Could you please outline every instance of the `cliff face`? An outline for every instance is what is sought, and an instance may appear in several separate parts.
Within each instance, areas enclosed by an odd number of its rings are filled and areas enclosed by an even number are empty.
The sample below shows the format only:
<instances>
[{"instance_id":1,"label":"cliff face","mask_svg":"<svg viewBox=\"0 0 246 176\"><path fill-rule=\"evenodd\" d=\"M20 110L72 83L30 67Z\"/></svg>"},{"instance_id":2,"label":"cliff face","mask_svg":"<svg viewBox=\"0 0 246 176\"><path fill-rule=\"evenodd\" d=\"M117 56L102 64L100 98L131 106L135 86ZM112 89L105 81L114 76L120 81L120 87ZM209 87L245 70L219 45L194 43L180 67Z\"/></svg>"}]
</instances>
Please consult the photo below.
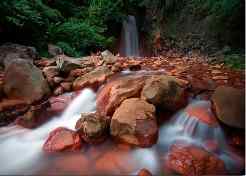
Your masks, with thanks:
<instances>
[{"instance_id":1,"label":"cliff face","mask_svg":"<svg viewBox=\"0 0 246 176\"><path fill-rule=\"evenodd\" d=\"M162 43L162 47L172 47L179 48L186 52L193 50L199 50L204 53L211 54L216 52L227 46L231 48L244 48L244 26L245 22L244 9L245 5L243 1L238 3L237 6L231 8L230 12L225 12L219 9L216 12L215 7L207 7L206 4L199 4L189 0L184 0L177 5L172 10L168 11L168 9L156 8L151 7L146 9L145 17L145 21L142 25L141 28L148 37L151 46L153 46L152 51L157 54L159 49L159 43Z\"/></svg>"}]
</instances>

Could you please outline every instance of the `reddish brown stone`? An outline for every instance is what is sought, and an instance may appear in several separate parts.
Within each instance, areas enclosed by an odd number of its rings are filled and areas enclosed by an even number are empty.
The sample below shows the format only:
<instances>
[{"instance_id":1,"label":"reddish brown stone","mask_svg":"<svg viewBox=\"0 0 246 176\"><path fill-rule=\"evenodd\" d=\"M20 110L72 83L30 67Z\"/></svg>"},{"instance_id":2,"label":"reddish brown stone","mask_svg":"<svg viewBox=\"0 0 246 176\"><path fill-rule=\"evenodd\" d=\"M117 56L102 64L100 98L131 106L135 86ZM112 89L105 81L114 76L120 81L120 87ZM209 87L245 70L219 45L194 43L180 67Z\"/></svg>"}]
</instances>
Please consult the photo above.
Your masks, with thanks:
<instances>
[{"instance_id":1,"label":"reddish brown stone","mask_svg":"<svg viewBox=\"0 0 246 176\"><path fill-rule=\"evenodd\" d=\"M81 117L76 123L76 124L75 128L80 135L84 140L85 141L89 143L95 144L103 142L106 138L108 134L109 124L110 123L107 119L100 116L96 113L83 113L82 112Z\"/></svg>"},{"instance_id":2,"label":"reddish brown stone","mask_svg":"<svg viewBox=\"0 0 246 176\"><path fill-rule=\"evenodd\" d=\"M125 99L133 97L138 97L143 86L144 82L144 78L138 78L131 76L127 76L125 77L117 78L117 79L109 83L102 88L97 96L97 103L96 101L97 107L97 112L103 116L112 115L117 107L122 103Z\"/></svg>"},{"instance_id":3,"label":"reddish brown stone","mask_svg":"<svg viewBox=\"0 0 246 176\"><path fill-rule=\"evenodd\" d=\"M138 172L137 176L152 176L151 172L146 169L142 169Z\"/></svg>"},{"instance_id":4,"label":"reddish brown stone","mask_svg":"<svg viewBox=\"0 0 246 176\"><path fill-rule=\"evenodd\" d=\"M122 102L122 103L119 107L115 112L112 118L110 128L111 135L117 140L130 144L142 147L149 147L157 142L158 134L158 129L155 114L155 107L145 101L138 98L131 98Z\"/></svg>"},{"instance_id":5,"label":"reddish brown stone","mask_svg":"<svg viewBox=\"0 0 246 176\"><path fill-rule=\"evenodd\" d=\"M192 104L188 106L185 110L186 113L192 118L196 118L204 123L205 123L210 126L214 126L214 127L218 126L218 123L216 118L212 112L208 103L204 102L205 103L197 104Z\"/></svg>"},{"instance_id":6,"label":"reddish brown stone","mask_svg":"<svg viewBox=\"0 0 246 176\"><path fill-rule=\"evenodd\" d=\"M54 97L51 97L49 100L51 106L49 110L49 111L53 112L53 113L58 115L58 114L62 113L71 102L79 93L80 92L73 92L71 93L65 93L65 94Z\"/></svg>"},{"instance_id":7,"label":"reddish brown stone","mask_svg":"<svg viewBox=\"0 0 246 176\"><path fill-rule=\"evenodd\" d=\"M187 103L187 95L185 91L179 84L179 82L182 82L175 79L177 78L169 76L165 75L154 75L147 79L145 84L141 93L141 98L145 100L150 103L154 104L155 106L159 107L163 110L166 110L175 111L182 107L184 107Z\"/></svg>"},{"instance_id":8,"label":"reddish brown stone","mask_svg":"<svg viewBox=\"0 0 246 176\"><path fill-rule=\"evenodd\" d=\"M217 175L217 174L221 175L226 174L225 166L223 161L219 159L216 155L214 155L199 147L194 146L192 145L188 145L180 143L171 146L168 153L165 165L166 167L175 173L176 173L187 176L206 175Z\"/></svg>"},{"instance_id":9,"label":"reddish brown stone","mask_svg":"<svg viewBox=\"0 0 246 176\"><path fill-rule=\"evenodd\" d=\"M108 78L112 75L112 74L111 70L107 67L106 66L102 66L82 76L77 78L73 83L73 90L80 90L86 87L89 87L95 89L99 88L106 80Z\"/></svg>"},{"instance_id":10,"label":"reddish brown stone","mask_svg":"<svg viewBox=\"0 0 246 176\"><path fill-rule=\"evenodd\" d=\"M78 134L77 135L74 131L67 129L63 127L58 127L50 133L48 138L43 146L43 150L46 152L50 152L69 151L73 151L81 149L82 143Z\"/></svg>"},{"instance_id":11,"label":"reddish brown stone","mask_svg":"<svg viewBox=\"0 0 246 176\"><path fill-rule=\"evenodd\" d=\"M63 82L60 84L64 91L69 92L67 91L71 91L72 87L72 83L70 82Z\"/></svg>"},{"instance_id":12,"label":"reddish brown stone","mask_svg":"<svg viewBox=\"0 0 246 176\"><path fill-rule=\"evenodd\" d=\"M54 115L51 111L49 111L50 106L50 102L48 101L44 101L37 105L32 105L27 112L18 118L15 122L16 124L26 128L35 128L39 126L45 122L49 119Z\"/></svg>"}]
</instances>

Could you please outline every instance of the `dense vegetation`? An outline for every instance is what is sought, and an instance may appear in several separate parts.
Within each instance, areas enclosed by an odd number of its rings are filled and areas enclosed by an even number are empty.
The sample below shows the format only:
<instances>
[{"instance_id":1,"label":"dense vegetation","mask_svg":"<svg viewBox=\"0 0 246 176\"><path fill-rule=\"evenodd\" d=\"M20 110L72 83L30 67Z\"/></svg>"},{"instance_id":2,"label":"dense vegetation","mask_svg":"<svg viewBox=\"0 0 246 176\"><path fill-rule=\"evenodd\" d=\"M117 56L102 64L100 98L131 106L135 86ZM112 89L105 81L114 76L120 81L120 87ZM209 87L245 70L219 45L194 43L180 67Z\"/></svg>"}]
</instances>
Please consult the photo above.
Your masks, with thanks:
<instances>
[{"instance_id":1,"label":"dense vegetation","mask_svg":"<svg viewBox=\"0 0 246 176\"><path fill-rule=\"evenodd\" d=\"M183 18L188 17L198 21L203 21L200 19L210 19L207 24L209 32L213 33L212 38L214 38L223 45L232 45L238 47L244 48L244 12L244 1L240 0L82 0L84 1L76 0L0 0L0 31L2 43L8 41L21 43L36 46L42 55L47 55L47 43L52 43L58 45L64 50L66 54L74 56L82 55L100 49L111 47L114 43L115 39L120 35L121 23L126 14L132 13L142 19L138 21L139 29L150 36L150 42L153 32L159 30L164 33L168 37L179 38L178 26L182 26L179 21L187 22ZM204 33L201 29L198 33ZM146 21L151 23L146 25ZM191 18L189 14L193 15Z\"/></svg>"}]
</instances>

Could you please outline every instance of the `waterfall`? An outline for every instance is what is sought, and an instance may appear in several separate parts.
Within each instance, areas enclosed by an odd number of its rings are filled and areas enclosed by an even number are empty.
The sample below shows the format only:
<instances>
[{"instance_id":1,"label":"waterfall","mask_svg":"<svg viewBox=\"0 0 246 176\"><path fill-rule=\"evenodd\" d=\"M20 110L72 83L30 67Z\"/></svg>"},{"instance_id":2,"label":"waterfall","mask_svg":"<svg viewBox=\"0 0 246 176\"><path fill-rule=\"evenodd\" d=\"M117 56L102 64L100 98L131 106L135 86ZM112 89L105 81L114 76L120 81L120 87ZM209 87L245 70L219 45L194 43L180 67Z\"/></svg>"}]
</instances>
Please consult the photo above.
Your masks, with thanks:
<instances>
[{"instance_id":1,"label":"waterfall","mask_svg":"<svg viewBox=\"0 0 246 176\"><path fill-rule=\"evenodd\" d=\"M138 32L136 22L136 20L134 16L128 15L127 19L123 21L122 34L121 39L120 50L120 54L123 56L139 56L139 43Z\"/></svg>"}]
</instances>

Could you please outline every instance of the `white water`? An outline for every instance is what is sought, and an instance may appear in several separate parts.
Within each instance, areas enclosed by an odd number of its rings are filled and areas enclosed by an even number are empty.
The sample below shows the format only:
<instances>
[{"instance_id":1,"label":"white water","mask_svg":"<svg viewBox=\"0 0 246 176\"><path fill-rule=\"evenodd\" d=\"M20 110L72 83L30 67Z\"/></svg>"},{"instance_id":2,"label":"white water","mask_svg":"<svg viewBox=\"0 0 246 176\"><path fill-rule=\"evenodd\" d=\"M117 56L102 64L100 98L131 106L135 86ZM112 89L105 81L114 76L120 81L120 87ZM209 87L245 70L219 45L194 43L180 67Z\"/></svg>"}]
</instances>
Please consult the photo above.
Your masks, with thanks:
<instances>
[{"instance_id":1,"label":"white water","mask_svg":"<svg viewBox=\"0 0 246 176\"><path fill-rule=\"evenodd\" d=\"M63 126L72 129L74 129L76 121L80 118L80 113L85 112L90 112L95 110L95 100L96 96L94 92L88 89L84 89L73 101L68 107L62 115L53 119L47 123L34 130L23 129L17 126L14 126L1 128L0 137L0 174L13 174L18 173L21 171L27 173L26 167L29 167L33 165L38 165L38 160L43 156L42 150L42 146L51 131L57 127Z\"/></svg>"},{"instance_id":2,"label":"white water","mask_svg":"<svg viewBox=\"0 0 246 176\"><path fill-rule=\"evenodd\" d=\"M139 43L138 32L136 22L136 20L134 16L129 15L126 20L123 21L122 35L121 48L121 55L126 56L139 56Z\"/></svg>"},{"instance_id":3,"label":"white water","mask_svg":"<svg viewBox=\"0 0 246 176\"><path fill-rule=\"evenodd\" d=\"M37 173L44 168L44 173L48 174L66 174L65 170L69 167L67 164L63 164L58 170L53 165L54 163L48 159L42 151L42 146L51 131L57 127L63 126L68 128L73 129L82 112L91 112L95 110L95 101L96 95L90 89L84 89L78 97L76 97L62 115L53 119L49 122L34 130L29 130L14 126L1 128L0 133L0 174L33 174ZM182 140L205 148L204 141L207 139L213 139L220 142L218 157L225 161L227 168L234 169L236 164L232 157L232 153L228 152L225 142L223 134L219 126L211 127L194 117L190 117L185 111L181 111L172 117L171 120L160 127L158 143L150 148L138 148L127 152L123 155L119 155L116 163L125 166L132 166L132 170L126 173L127 174L136 175L140 169L145 168L152 172L153 174L158 175L161 173L163 165L163 158L168 150L169 147L178 140ZM75 165L77 164L80 169L76 174L119 174L117 175L123 174L121 170L117 169L113 169L106 173L96 170L94 167L97 161L89 151L81 153L81 152L74 154L80 158L79 154L83 157L87 158L89 167L82 167L85 163L73 163ZM95 146L98 154L101 156L106 153L115 150L115 144L111 141L107 141L100 145ZM208 102L199 101L193 102L187 106L192 106L197 104L201 104L205 106L205 108L209 108L210 104ZM69 155L63 152L58 160L62 162L69 160ZM115 165L115 161L112 157L107 160L108 165ZM53 167L56 169L51 173L46 170L47 167ZM116 151L115 155L118 155Z\"/></svg>"}]
</instances>

